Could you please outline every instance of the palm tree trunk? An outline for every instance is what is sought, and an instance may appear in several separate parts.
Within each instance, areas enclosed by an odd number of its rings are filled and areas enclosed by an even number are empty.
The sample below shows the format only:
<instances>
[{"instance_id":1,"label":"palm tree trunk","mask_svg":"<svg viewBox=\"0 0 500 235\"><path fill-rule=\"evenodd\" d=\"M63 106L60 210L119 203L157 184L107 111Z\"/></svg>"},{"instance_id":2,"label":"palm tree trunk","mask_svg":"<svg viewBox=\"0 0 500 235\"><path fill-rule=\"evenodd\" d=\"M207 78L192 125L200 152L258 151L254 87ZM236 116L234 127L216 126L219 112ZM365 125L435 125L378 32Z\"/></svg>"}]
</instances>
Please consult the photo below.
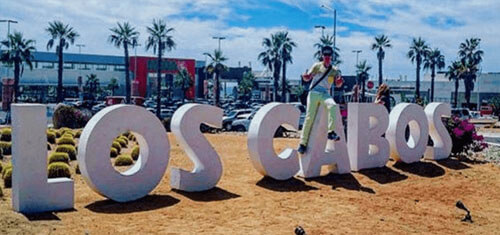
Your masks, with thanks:
<instances>
[{"instance_id":1,"label":"palm tree trunk","mask_svg":"<svg viewBox=\"0 0 500 235\"><path fill-rule=\"evenodd\" d=\"M365 102L366 101L365 96L365 80L363 77L362 84L362 102Z\"/></svg>"},{"instance_id":2,"label":"palm tree trunk","mask_svg":"<svg viewBox=\"0 0 500 235\"><path fill-rule=\"evenodd\" d=\"M215 76L216 76L215 79L215 92L216 90L215 99L215 105L218 107L220 107L220 88L219 90L220 86L219 80L220 72L218 71L216 71Z\"/></svg>"},{"instance_id":3,"label":"palm tree trunk","mask_svg":"<svg viewBox=\"0 0 500 235\"><path fill-rule=\"evenodd\" d=\"M162 44L161 40L159 40L158 45L158 52L157 71L157 102L156 113L158 118L161 119L160 115L161 111L161 72L162 48Z\"/></svg>"},{"instance_id":4,"label":"palm tree trunk","mask_svg":"<svg viewBox=\"0 0 500 235\"><path fill-rule=\"evenodd\" d=\"M471 79L467 76L466 78L465 76L464 83L465 93L465 97L467 108L470 108L470 101L471 91L470 80L468 79Z\"/></svg>"},{"instance_id":5,"label":"palm tree trunk","mask_svg":"<svg viewBox=\"0 0 500 235\"><path fill-rule=\"evenodd\" d=\"M431 69L431 96L430 98L431 102L434 102L434 89L435 73L435 65L433 65Z\"/></svg>"},{"instance_id":6,"label":"palm tree trunk","mask_svg":"<svg viewBox=\"0 0 500 235\"><path fill-rule=\"evenodd\" d=\"M382 58L380 58L378 59L379 65L379 88L383 82L382 71Z\"/></svg>"},{"instance_id":7,"label":"palm tree trunk","mask_svg":"<svg viewBox=\"0 0 500 235\"><path fill-rule=\"evenodd\" d=\"M282 55L283 60L282 69L282 87L281 98L281 102L285 103L286 101L286 91L287 87L286 80L286 63L285 58L286 58L285 54L286 54L285 50L283 48Z\"/></svg>"},{"instance_id":8,"label":"palm tree trunk","mask_svg":"<svg viewBox=\"0 0 500 235\"><path fill-rule=\"evenodd\" d=\"M129 61L128 43L124 41L124 46L125 62L125 77L126 95L126 103L129 104L131 103L131 83L130 79L129 62Z\"/></svg>"},{"instance_id":9,"label":"palm tree trunk","mask_svg":"<svg viewBox=\"0 0 500 235\"><path fill-rule=\"evenodd\" d=\"M19 88L20 70L20 61L19 57L17 57L15 58L14 67L14 103L16 103L18 102L19 92Z\"/></svg>"},{"instance_id":10,"label":"palm tree trunk","mask_svg":"<svg viewBox=\"0 0 500 235\"><path fill-rule=\"evenodd\" d=\"M278 101L278 91L279 83L278 85L280 70L280 66L279 62L275 62L274 65L274 69L273 73L274 79L274 99L273 99L275 102Z\"/></svg>"},{"instance_id":11,"label":"palm tree trunk","mask_svg":"<svg viewBox=\"0 0 500 235\"><path fill-rule=\"evenodd\" d=\"M416 92L415 96L416 100L415 101L420 98L420 66L421 60L419 55L417 55L416 68Z\"/></svg>"},{"instance_id":12,"label":"palm tree trunk","mask_svg":"<svg viewBox=\"0 0 500 235\"><path fill-rule=\"evenodd\" d=\"M455 80L455 87L454 102L454 107L457 108L458 106L458 95L459 81L457 77Z\"/></svg>"},{"instance_id":13,"label":"palm tree trunk","mask_svg":"<svg viewBox=\"0 0 500 235\"><path fill-rule=\"evenodd\" d=\"M63 40L60 40L59 45L57 50L58 58L58 76L57 95L57 102L61 102L64 100L63 93L63 47L64 43Z\"/></svg>"}]
</instances>

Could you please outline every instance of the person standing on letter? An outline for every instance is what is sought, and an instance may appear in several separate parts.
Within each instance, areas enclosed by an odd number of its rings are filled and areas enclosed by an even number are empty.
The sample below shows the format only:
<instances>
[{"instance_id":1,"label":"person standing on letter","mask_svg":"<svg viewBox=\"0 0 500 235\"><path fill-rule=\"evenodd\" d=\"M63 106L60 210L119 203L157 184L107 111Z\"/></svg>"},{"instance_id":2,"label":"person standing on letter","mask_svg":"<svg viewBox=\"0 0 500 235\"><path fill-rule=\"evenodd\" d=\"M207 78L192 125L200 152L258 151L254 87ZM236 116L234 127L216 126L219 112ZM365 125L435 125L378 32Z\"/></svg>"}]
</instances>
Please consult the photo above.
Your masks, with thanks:
<instances>
[{"instance_id":1,"label":"person standing on letter","mask_svg":"<svg viewBox=\"0 0 500 235\"><path fill-rule=\"evenodd\" d=\"M306 116L304 122L300 143L298 150L299 154L304 154L306 152L310 134L319 106L322 105L326 108L328 115L328 130L327 139L337 141L341 138L335 133L336 103L330 95L329 92L333 83L338 87L342 86L343 82L340 76L340 72L337 67L332 67L331 62L333 51L332 47L326 46L321 49L323 60L312 65L311 68L301 77L306 83L312 79L312 81L309 89L310 91L307 97L307 103Z\"/></svg>"}]
</instances>

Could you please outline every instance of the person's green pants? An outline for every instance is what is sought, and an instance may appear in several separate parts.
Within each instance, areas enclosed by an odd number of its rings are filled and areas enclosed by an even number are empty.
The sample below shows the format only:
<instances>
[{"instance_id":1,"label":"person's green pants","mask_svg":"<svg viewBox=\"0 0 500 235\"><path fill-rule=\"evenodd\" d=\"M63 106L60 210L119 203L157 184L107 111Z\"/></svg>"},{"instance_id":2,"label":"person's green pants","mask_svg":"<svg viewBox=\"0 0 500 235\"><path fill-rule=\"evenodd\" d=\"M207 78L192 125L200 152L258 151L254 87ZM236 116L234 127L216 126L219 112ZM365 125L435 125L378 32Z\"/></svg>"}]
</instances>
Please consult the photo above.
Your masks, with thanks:
<instances>
[{"instance_id":1,"label":"person's green pants","mask_svg":"<svg viewBox=\"0 0 500 235\"><path fill-rule=\"evenodd\" d=\"M306 114L303 126L300 144L307 146L311 130L314 123L319 106L323 104L323 106L327 112L328 116L328 132L334 131L335 127L336 113L336 104L329 94L321 92L312 91L308 93Z\"/></svg>"}]
</instances>

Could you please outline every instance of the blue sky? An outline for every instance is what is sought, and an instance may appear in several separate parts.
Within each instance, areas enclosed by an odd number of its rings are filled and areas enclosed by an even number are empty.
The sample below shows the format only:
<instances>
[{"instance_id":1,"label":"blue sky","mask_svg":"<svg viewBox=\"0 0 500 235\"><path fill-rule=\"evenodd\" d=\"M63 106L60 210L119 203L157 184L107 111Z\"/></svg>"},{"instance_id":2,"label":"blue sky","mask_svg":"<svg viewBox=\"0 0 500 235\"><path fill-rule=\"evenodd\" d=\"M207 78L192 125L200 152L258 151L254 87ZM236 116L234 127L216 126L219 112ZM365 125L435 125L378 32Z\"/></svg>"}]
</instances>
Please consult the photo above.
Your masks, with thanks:
<instances>
[{"instance_id":1,"label":"blue sky","mask_svg":"<svg viewBox=\"0 0 500 235\"><path fill-rule=\"evenodd\" d=\"M314 51L313 46L321 35L321 29L314 29L315 25L326 25L325 34L333 34L333 13L320 7L322 4L336 9L338 14L337 29L337 44L341 51L341 58L343 62L340 67L344 74L353 74L356 58L352 50L362 50L359 60L366 60L374 68L370 71L374 79L377 75L377 62L375 53L369 49L375 35L387 34L392 42L394 48L387 50L384 65L384 76L390 78L405 76L412 80L415 76L415 67L405 56L412 38L421 36L433 48L438 47L444 54L448 64L455 59L459 44L469 37L478 37L482 39L481 47L485 52L482 72L500 72L498 61L500 61L500 30L497 29L500 24L500 0L443 0L439 1L423 0L278 0L259 1L255 0L137 0L133 1L125 0L75 0L71 1L55 0L23 0L11 1L3 0L0 4L0 18L19 20L18 24L11 25L11 31L22 31L25 36L37 41L37 50L46 51L45 45L49 38L45 30L49 21L60 20L73 26L81 34L76 43L86 44L81 53L121 55L123 50L111 46L107 41L109 29L118 22L129 21L141 33L140 41L143 45L147 37L146 26L150 25L153 18L164 18L175 31L173 35L177 43L176 49L166 54L170 57L193 58L204 61L203 52L213 51L217 46L217 41L213 40L213 36L227 36L226 40L222 41L222 48L229 60L227 65L234 66L251 64L254 70L265 69L256 58L262 48L261 43L263 38L281 30L288 30L290 36L298 44L293 53L293 64L289 65L287 76L292 79L297 79L314 61L313 57ZM136 50L138 55L154 55L141 47ZM6 35L6 24L0 24L0 39ZM78 52L78 47L71 46L68 52Z\"/></svg>"}]
</instances>

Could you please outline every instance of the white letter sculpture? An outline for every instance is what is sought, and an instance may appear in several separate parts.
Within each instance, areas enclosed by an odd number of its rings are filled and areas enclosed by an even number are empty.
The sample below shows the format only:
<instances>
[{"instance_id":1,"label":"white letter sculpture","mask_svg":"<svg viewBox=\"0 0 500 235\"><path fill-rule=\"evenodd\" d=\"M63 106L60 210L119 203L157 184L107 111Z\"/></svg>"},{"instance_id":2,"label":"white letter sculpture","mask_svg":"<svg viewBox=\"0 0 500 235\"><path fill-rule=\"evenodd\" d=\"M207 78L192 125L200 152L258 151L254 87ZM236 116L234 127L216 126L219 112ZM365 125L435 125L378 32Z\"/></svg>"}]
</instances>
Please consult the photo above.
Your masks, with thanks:
<instances>
[{"instance_id":1,"label":"white letter sculpture","mask_svg":"<svg viewBox=\"0 0 500 235\"><path fill-rule=\"evenodd\" d=\"M286 149L277 156L273 147L273 140L275 132L281 125L285 123L298 130L298 123L300 116L300 111L294 105L278 103L271 103L264 106L258 110L250 124L248 134L247 144L251 162L256 170L261 174L277 180L286 180L291 178L299 171L298 152L290 147Z\"/></svg>"},{"instance_id":2,"label":"white letter sculpture","mask_svg":"<svg viewBox=\"0 0 500 235\"><path fill-rule=\"evenodd\" d=\"M177 168L172 168L170 182L172 188L190 192L195 192L208 190L216 186L222 175L222 164L218 155L214 149L200 131L200 125L204 123L214 127L222 128L223 110L214 106L197 104L186 104L179 108L174 114L171 121L171 129L180 145L194 164L194 169L190 172Z\"/></svg>"},{"instance_id":3,"label":"white letter sculpture","mask_svg":"<svg viewBox=\"0 0 500 235\"><path fill-rule=\"evenodd\" d=\"M422 107L416 104L402 103L395 106L391 112L389 117L390 121L389 127L386 133L386 137L390 144L391 150L391 157L396 160L408 163L418 162L425 153L428 140L428 135L429 131L427 118ZM410 137L407 143L405 136L405 131L408 124L410 128Z\"/></svg>"},{"instance_id":4,"label":"white letter sculpture","mask_svg":"<svg viewBox=\"0 0 500 235\"><path fill-rule=\"evenodd\" d=\"M23 213L35 213L39 212L63 210L73 208L74 202L74 185L73 180L66 178L61 178L47 179L47 165L46 106L38 104L12 104L12 162L13 166L12 179L12 201L14 210Z\"/></svg>"},{"instance_id":5,"label":"white letter sculpture","mask_svg":"<svg viewBox=\"0 0 500 235\"><path fill-rule=\"evenodd\" d=\"M340 136L340 140L333 144L329 143L327 147L327 114L324 106L320 105L318 108L317 114L311 131L308 145L308 149L300 158L300 170L298 175L305 178L312 178L321 176L321 167L325 165L328 166L329 172L341 174L350 173L349 157L345 140L345 135L339 108L336 108L336 115L335 132ZM333 145L333 150L328 147ZM330 106L335 104L326 104Z\"/></svg>"},{"instance_id":6,"label":"white letter sculpture","mask_svg":"<svg viewBox=\"0 0 500 235\"><path fill-rule=\"evenodd\" d=\"M160 120L150 112L141 107L133 105L114 105L99 112L88 122L81 135L79 146L78 160L81 172L83 177L89 186L96 192L115 201L122 202L132 201L144 197L155 188L162 178L168 164L170 147L166 132ZM128 130L136 133L136 137L140 146L140 155L136 163L129 169L122 173L115 170L111 164L109 154L112 141L115 137Z\"/></svg>"},{"instance_id":7,"label":"white letter sculpture","mask_svg":"<svg viewBox=\"0 0 500 235\"><path fill-rule=\"evenodd\" d=\"M452 140L450 135L440 117L444 115L451 116L451 109L449 104L445 103L431 103L426 106L425 111L426 116L429 123L429 134L433 141L434 145L427 147L424 155L426 159L439 160L448 158L451 152L452 148Z\"/></svg>"},{"instance_id":8,"label":"white letter sculpture","mask_svg":"<svg viewBox=\"0 0 500 235\"><path fill-rule=\"evenodd\" d=\"M351 170L356 171L363 169L369 169L373 168L384 167L389 159L389 142L382 136L385 132L389 122L388 113L384 106L382 105L367 103L348 103L348 147Z\"/></svg>"}]
</instances>

